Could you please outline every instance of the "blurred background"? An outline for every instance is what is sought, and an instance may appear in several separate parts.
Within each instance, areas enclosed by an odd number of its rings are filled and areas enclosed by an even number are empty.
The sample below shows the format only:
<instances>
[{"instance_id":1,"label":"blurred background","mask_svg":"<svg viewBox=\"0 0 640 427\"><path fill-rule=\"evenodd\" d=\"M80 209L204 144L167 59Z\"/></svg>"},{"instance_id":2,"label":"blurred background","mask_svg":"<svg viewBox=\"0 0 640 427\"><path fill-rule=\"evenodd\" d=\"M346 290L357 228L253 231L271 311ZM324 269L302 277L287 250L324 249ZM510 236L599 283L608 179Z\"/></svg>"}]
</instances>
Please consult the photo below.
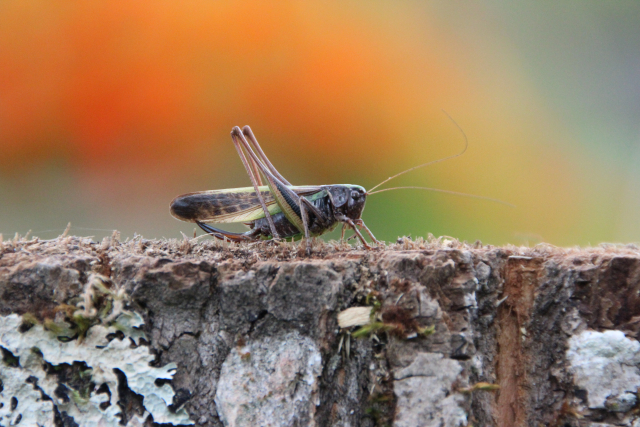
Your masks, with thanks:
<instances>
[{"instance_id":1,"label":"blurred background","mask_svg":"<svg viewBox=\"0 0 640 427\"><path fill-rule=\"evenodd\" d=\"M463 135L441 110L446 110L468 135L469 149L464 156L406 174L388 184L426 186L490 197L513 203L515 208L481 200L415 190L400 190L371 195L362 217L379 239L393 241L399 236L449 235L469 242L573 245L640 242L640 1L419 2L351 1L232 2L203 0L185 2L77 1L17 0L0 2L0 232L7 238L30 231L41 238L56 238L71 221L73 234L100 238L118 229L123 237L172 238L193 234L194 224L179 222L169 215L169 204L176 195L192 191L249 186L250 182L228 136L233 125L250 125L273 164L294 184L358 183L368 189L398 171L459 152L464 144Z\"/></svg>"}]
</instances>

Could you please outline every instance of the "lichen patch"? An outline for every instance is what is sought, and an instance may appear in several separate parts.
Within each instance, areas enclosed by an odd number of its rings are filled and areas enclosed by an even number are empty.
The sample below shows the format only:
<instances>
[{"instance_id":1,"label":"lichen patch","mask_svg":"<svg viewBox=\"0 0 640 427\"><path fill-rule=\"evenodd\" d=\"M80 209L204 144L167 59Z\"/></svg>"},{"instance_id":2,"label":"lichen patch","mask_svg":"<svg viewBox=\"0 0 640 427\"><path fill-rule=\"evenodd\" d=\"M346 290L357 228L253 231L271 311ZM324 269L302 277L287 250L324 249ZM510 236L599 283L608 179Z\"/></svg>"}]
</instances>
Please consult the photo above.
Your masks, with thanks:
<instances>
[{"instance_id":1,"label":"lichen patch","mask_svg":"<svg viewBox=\"0 0 640 427\"><path fill-rule=\"evenodd\" d=\"M128 388L142 398L143 412L130 418L124 425L142 425L150 414L155 422L177 425L193 424L184 409L173 412L169 409L174 393L169 384L156 385L156 380L171 380L176 369L175 363L156 368L150 365L155 358L146 346L136 345L131 336L140 337L141 332L135 328L142 324L142 319L135 313L128 312L120 315L116 322L119 326L96 325L90 328L82 341L76 340L61 341L56 334L37 324L22 333L23 317L16 314L0 317L0 347L4 348L5 358L0 374L0 379L4 387L0 393L0 425L54 425L54 406L63 417L70 417L79 426L121 426L121 411L118 403L121 384L118 373L124 374ZM124 339L112 338L119 331L124 334ZM55 373L60 371L70 372L63 378ZM7 357L15 357L15 363L8 363Z\"/></svg>"}]
</instances>

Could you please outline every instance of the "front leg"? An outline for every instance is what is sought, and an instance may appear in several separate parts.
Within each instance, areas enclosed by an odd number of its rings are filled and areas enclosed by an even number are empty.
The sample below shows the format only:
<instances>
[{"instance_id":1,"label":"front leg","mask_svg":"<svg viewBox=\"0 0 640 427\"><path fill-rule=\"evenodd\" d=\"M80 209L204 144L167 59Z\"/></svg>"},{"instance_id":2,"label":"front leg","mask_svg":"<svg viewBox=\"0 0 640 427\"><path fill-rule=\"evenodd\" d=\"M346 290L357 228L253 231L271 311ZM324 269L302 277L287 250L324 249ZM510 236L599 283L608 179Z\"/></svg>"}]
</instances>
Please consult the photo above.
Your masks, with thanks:
<instances>
[{"instance_id":1,"label":"front leg","mask_svg":"<svg viewBox=\"0 0 640 427\"><path fill-rule=\"evenodd\" d=\"M354 220L354 221L355 224L364 228L364 229L368 234L373 241L378 245L382 245L382 243L375 238L375 237L365 224L363 220L361 218L359 219Z\"/></svg>"},{"instance_id":2,"label":"front leg","mask_svg":"<svg viewBox=\"0 0 640 427\"><path fill-rule=\"evenodd\" d=\"M350 218L346 218L345 222L351 226L356 234L363 244L366 249L370 250L372 249L366 241L360 232L357 228L354 222Z\"/></svg>"}]
</instances>

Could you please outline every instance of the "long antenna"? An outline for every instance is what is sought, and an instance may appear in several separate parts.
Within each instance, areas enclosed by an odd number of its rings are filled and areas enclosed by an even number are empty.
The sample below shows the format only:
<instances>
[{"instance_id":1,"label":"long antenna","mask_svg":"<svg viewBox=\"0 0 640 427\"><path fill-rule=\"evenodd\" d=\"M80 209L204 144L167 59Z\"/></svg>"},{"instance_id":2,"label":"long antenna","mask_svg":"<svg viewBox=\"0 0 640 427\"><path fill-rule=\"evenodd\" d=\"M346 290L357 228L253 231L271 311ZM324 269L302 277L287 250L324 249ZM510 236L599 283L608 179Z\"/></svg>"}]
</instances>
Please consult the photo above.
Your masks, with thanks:
<instances>
[{"instance_id":1,"label":"long antenna","mask_svg":"<svg viewBox=\"0 0 640 427\"><path fill-rule=\"evenodd\" d=\"M497 199L487 197L464 193L447 190L433 188L412 186L405 186L401 187L396 187L374 191L372 193L371 191L367 192L367 195L370 195L382 192L400 189L416 189L432 191L473 198L485 200L502 204L515 208L516 206L510 203Z\"/></svg>"},{"instance_id":2,"label":"long antenna","mask_svg":"<svg viewBox=\"0 0 640 427\"><path fill-rule=\"evenodd\" d=\"M468 147L468 139L464 131L452 117L444 110L442 110L447 116L461 132L463 136L465 141L465 145L463 150L457 154L449 156L422 164L408 169L388 178L372 188L366 192L369 194L373 194L372 191L386 183L391 180L406 173L410 172L416 169L420 168L437 163L460 156L465 153Z\"/></svg>"}]
</instances>

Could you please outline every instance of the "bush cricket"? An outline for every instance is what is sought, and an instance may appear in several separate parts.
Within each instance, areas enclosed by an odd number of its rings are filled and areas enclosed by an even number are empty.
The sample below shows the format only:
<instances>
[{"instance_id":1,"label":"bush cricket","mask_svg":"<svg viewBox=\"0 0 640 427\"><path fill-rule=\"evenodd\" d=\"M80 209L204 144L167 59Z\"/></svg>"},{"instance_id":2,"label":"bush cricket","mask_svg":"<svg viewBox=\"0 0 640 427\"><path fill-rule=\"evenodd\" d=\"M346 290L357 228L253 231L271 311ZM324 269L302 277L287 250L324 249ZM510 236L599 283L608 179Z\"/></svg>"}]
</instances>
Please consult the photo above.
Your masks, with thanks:
<instances>
[{"instance_id":1,"label":"bush cricket","mask_svg":"<svg viewBox=\"0 0 640 427\"><path fill-rule=\"evenodd\" d=\"M249 126L245 126L242 130L236 126L231 131L232 140L252 183L252 187L203 191L179 195L171 202L170 209L172 215L179 220L195 223L208 234L222 240L228 240L233 242L305 238L307 243L307 253L310 253L309 242L310 237L319 236L335 229L340 222L342 226L341 241L347 228L352 229L367 250L371 248L360 231L364 230L375 244L380 244L361 218L367 196L381 192L405 188L422 189L472 197L505 203L495 199L438 189L422 187L396 187L373 191L390 180L413 170L462 155L467 150L468 140L461 128L454 122L464 136L465 145L462 151L454 155L425 163L408 169L388 178L367 192L362 186L347 184L304 186L293 186L275 168L264 153ZM214 228L210 223L243 223L251 229L244 233L236 233Z\"/></svg>"}]
</instances>

